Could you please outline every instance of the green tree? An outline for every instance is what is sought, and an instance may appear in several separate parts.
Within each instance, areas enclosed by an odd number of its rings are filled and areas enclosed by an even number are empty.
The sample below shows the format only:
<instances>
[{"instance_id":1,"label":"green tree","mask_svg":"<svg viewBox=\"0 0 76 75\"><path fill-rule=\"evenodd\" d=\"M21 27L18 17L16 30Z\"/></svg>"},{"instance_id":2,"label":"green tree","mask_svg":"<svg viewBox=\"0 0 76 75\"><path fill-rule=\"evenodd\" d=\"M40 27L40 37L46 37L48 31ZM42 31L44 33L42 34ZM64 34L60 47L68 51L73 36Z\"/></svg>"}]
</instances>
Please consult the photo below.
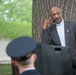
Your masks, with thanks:
<instances>
[{"instance_id":1,"label":"green tree","mask_svg":"<svg viewBox=\"0 0 76 75\"><path fill-rule=\"evenodd\" d=\"M18 21L25 22L23 21L31 22L31 21L32 17L31 19L32 13L31 15L32 11L32 0L25 0L27 1L23 0L1 0L0 5L0 20L13 21Z\"/></svg>"}]
</instances>

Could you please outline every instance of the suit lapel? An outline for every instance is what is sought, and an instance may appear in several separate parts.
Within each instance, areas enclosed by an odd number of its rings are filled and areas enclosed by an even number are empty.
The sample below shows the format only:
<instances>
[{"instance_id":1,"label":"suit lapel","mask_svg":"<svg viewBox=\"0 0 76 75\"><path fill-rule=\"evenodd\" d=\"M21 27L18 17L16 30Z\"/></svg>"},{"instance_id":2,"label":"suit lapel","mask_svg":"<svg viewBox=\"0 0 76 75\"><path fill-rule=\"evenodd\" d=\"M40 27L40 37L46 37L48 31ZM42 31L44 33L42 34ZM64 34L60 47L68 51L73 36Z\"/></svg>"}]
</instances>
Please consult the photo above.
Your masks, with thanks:
<instances>
[{"instance_id":1,"label":"suit lapel","mask_svg":"<svg viewBox=\"0 0 76 75\"><path fill-rule=\"evenodd\" d=\"M70 28L67 22L64 21L64 27L65 31L64 29L65 33L65 41L67 47L68 45L69 40L68 42L69 39L69 36Z\"/></svg>"},{"instance_id":2,"label":"suit lapel","mask_svg":"<svg viewBox=\"0 0 76 75\"><path fill-rule=\"evenodd\" d=\"M52 26L51 33L50 34L53 40L56 44L61 45L61 43L57 32L56 25L54 23ZM65 38L65 43L67 47L68 45L69 39L70 27L66 21L64 21L64 26Z\"/></svg>"},{"instance_id":3,"label":"suit lapel","mask_svg":"<svg viewBox=\"0 0 76 75\"><path fill-rule=\"evenodd\" d=\"M61 45L61 44L58 34L56 29L56 25L54 23L53 28L51 31L51 36L53 40L57 45Z\"/></svg>"}]
</instances>

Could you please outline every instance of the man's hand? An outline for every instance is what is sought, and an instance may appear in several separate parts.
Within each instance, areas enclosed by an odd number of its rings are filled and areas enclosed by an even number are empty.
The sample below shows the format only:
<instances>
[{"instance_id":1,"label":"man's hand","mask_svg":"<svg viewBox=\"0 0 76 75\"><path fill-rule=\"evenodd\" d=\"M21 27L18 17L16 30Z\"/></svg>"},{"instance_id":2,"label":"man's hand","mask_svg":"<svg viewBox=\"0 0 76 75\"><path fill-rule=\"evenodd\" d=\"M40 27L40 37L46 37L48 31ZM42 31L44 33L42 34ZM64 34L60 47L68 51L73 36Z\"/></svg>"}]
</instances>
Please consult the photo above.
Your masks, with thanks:
<instances>
[{"instance_id":1,"label":"man's hand","mask_svg":"<svg viewBox=\"0 0 76 75\"><path fill-rule=\"evenodd\" d=\"M42 28L45 29L50 25L47 24L51 23L51 18L47 19L45 19L44 23Z\"/></svg>"}]
</instances>

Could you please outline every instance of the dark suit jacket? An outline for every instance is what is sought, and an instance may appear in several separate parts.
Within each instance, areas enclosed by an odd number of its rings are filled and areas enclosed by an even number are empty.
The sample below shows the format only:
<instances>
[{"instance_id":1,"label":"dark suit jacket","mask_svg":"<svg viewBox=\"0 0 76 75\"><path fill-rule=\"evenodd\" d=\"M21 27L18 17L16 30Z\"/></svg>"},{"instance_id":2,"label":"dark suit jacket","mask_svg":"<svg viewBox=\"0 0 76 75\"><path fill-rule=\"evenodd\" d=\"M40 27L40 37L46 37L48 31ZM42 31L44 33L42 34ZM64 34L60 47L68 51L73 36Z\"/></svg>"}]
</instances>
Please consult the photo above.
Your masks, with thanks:
<instances>
[{"instance_id":1,"label":"dark suit jacket","mask_svg":"<svg viewBox=\"0 0 76 75\"><path fill-rule=\"evenodd\" d=\"M40 74L39 73L37 70L27 70L29 71L25 71L21 74L19 75L42 75Z\"/></svg>"},{"instance_id":2,"label":"dark suit jacket","mask_svg":"<svg viewBox=\"0 0 76 75\"><path fill-rule=\"evenodd\" d=\"M66 47L71 47L72 51L71 49L72 55L72 57L74 69L75 71L74 72L75 74L73 75L76 75L76 23L75 22L65 21L64 22L65 35L65 39ZM49 25L51 26L47 28L48 29L42 30L42 38L41 42L45 44L56 45L60 45L61 47L61 43L56 29L56 24L51 24L53 25Z\"/></svg>"}]
</instances>

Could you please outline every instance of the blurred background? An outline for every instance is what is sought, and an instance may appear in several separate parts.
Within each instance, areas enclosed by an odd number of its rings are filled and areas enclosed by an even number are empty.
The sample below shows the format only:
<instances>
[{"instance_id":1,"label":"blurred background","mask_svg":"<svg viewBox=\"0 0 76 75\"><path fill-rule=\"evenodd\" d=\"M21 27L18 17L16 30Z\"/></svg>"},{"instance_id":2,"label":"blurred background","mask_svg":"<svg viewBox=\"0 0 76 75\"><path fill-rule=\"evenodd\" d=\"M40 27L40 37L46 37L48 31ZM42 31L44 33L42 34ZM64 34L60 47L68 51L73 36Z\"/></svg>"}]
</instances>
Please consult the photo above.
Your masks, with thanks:
<instances>
[{"instance_id":1,"label":"blurred background","mask_svg":"<svg viewBox=\"0 0 76 75\"><path fill-rule=\"evenodd\" d=\"M7 45L11 40L20 36L28 36L32 37L32 0L0 0L0 75L11 75L11 64L10 66L11 61L10 57L8 57L5 50L6 50L6 47Z\"/></svg>"}]
</instances>

